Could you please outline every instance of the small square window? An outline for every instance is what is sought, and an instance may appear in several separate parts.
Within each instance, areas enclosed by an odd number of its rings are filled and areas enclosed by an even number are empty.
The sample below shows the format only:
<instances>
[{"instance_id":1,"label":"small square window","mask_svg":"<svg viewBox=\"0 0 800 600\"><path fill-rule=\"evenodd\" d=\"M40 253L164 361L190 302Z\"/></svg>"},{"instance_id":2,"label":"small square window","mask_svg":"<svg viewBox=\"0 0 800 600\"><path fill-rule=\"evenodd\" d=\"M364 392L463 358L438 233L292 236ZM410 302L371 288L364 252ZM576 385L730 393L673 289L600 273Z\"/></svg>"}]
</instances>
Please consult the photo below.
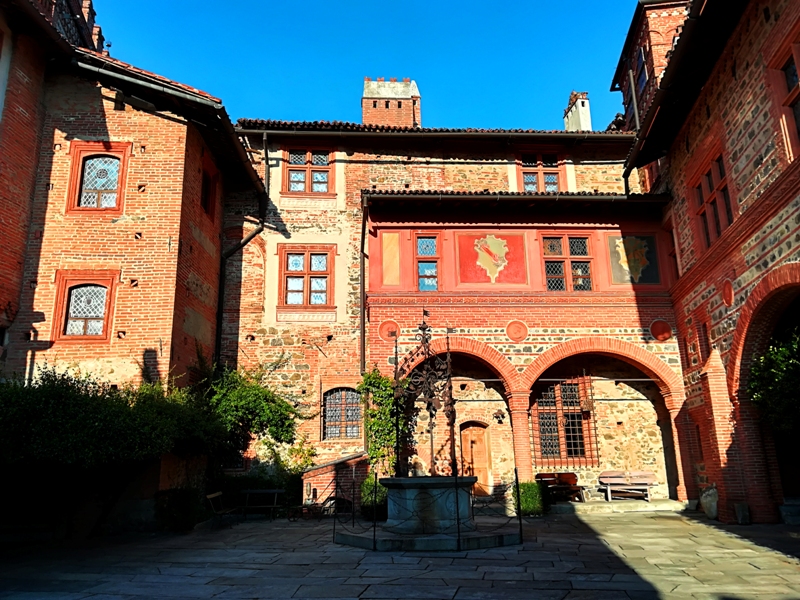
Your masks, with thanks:
<instances>
[{"instance_id":1,"label":"small square window","mask_svg":"<svg viewBox=\"0 0 800 600\"><path fill-rule=\"evenodd\" d=\"M292 193L323 194L330 194L333 188L332 183L333 175L330 152L326 151L296 150L290 150L286 162L287 166L284 171L285 183L284 191Z\"/></svg>"}]
</instances>

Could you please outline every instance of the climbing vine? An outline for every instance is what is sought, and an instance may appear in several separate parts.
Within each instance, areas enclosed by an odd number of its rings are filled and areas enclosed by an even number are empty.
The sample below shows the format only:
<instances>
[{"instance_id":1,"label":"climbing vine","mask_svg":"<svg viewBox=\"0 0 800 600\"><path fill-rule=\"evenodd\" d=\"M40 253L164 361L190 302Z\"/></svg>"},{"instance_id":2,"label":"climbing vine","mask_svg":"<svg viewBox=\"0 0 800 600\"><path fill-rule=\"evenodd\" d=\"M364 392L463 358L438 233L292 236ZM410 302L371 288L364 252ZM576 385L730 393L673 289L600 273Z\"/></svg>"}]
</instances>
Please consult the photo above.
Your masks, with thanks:
<instances>
[{"instance_id":1,"label":"climbing vine","mask_svg":"<svg viewBox=\"0 0 800 600\"><path fill-rule=\"evenodd\" d=\"M361 395L364 403L364 419L367 442L367 450L371 467L382 473L392 473L396 464L395 448L397 440L397 426L393 409L395 391L394 382L391 378L382 375L376 367L370 372L364 374L361 382L357 388ZM401 417L399 421L401 440L406 438L410 433L410 425L406 419Z\"/></svg>"}]
</instances>

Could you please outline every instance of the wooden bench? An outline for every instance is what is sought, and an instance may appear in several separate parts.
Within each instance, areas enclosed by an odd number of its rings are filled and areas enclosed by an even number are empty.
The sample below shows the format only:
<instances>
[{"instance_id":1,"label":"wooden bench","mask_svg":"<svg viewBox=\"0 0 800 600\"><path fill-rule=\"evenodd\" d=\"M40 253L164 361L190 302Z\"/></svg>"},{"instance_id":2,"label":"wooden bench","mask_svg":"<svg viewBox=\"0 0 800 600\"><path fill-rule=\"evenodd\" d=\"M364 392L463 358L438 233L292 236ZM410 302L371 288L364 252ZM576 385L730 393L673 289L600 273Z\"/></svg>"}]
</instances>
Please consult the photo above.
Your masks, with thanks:
<instances>
[{"instance_id":1,"label":"wooden bench","mask_svg":"<svg viewBox=\"0 0 800 600\"><path fill-rule=\"evenodd\" d=\"M560 500L585 502L585 487L578 485L578 476L574 473L540 473L535 476L535 480L544 486L547 496L547 501L550 503Z\"/></svg>"},{"instance_id":2,"label":"wooden bench","mask_svg":"<svg viewBox=\"0 0 800 600\"><path fill-rule=\"evenodd\" d=\"M629 472L617 471L606 471L599 474L600 489L605 488L605 492L606 500L610 502L613 496L625 498L640 497L650 503L650 489L658 484L654 473L645 471L633 471Z\"/></svg>"},{"instance_id":3,"label":"wooden bench","mask_svg":"<svg viewBox=\"0 0 800 600\"><path fill-rule=\"evenodd\" d=\"M224 517L232 514L239 510L238 507L226 508L225 509L222 498L223 494L220 490L220 492L213 493L206 496L209 503L214 514L214 518L219 522L223 522Z\"/></svg>"},{"instance_id":4,"label":"wooden bench","mask_svg":"<svg viewBox=\"0 0 800 600\"><path fill-rule=\"evenodd\" d=\"M242 509L245 521L249 510L262 511L270 515L270 519L274 518L275 510L282 507L279 504L279 498L285 494L285 490L281 489L246 489L241 492L245 497L245 503Z\"/></svg>"}]
</instances>

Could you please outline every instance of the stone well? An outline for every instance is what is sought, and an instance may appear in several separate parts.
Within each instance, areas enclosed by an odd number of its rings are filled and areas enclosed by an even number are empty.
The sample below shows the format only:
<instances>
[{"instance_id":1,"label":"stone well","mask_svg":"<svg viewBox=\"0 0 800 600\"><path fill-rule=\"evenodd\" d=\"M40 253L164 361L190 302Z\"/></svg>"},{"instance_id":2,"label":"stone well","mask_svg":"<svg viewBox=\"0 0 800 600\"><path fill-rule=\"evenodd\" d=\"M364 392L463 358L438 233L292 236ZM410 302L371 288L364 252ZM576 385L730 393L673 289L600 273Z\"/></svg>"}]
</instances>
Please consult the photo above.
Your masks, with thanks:
<instances>
[{"instance_id":1,"label":"stone well","mask_svg":"<svg viewBox=\"0 0 800 600\"><path fill-rule=\"evenodd\" d=\"M457 478L451 477L412 477L408 478L384 478L379 481L388 491L388 518L382 529L397 534L423 534L456 533L460 528L461 532L474 531L476 527L471 514L470 505L471 497L470 490L477 481L477 477L461 477Z\"/></svg>"}]
</instances>

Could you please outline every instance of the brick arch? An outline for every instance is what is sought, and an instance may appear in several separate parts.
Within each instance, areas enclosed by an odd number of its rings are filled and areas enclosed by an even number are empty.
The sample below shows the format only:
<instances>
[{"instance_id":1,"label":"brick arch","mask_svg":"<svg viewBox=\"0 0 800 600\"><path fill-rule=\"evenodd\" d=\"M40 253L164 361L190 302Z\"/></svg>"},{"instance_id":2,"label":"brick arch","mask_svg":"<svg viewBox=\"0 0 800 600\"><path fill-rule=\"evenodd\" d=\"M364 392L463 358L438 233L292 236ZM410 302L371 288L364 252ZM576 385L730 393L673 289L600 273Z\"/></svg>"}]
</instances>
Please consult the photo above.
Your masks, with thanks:
<instances>
[{"instance_id":1,"label":"brick arch","mask_svg":"<svg viewBox=\"0 0 800 600\"><path fill-rule=\"evenodd\" d=\"M507 393L520 387L521 381L520 375L506 357L494 348L480 341L464 337L450 337L450 353L466 354L480 359L499 375ZM435 354L445 354L447 350L447 338L436 338L431 343L431 351ZM417 367L422 361L422 357L415 357L410 364L406 363L410 369Z\"/></svg>"},{"instance_id":2,"label":"brick arch","mask_svg":"<svg viewBox=\"0 0 800 600\"><path fill-rule=\"evenodd\" d=\"M587 337L574 339L551 348L540 355L522 374L523 385L529 390L547 369L564 359L581 354L598 354L620 359L641 370L657 384L669 410L676 410L680 408L684 397L684 388L680 377L661 360L651 353L639 346L618 339L598 337Z\"/></svg>"},{"instance_id":3,"label":"brick arch","mask_svg":"<svg viewBox=\"0 0 800 600\"><path fill-rule=\"evenodd\" d=\"M752 357L764 349L784 309L800 290L800 263L790 263L771 270L751 291L740 311L729 355L727 379L728 389L733 396L739 397L741 385L746 382Z\"/></svg>"}]
</instances>

